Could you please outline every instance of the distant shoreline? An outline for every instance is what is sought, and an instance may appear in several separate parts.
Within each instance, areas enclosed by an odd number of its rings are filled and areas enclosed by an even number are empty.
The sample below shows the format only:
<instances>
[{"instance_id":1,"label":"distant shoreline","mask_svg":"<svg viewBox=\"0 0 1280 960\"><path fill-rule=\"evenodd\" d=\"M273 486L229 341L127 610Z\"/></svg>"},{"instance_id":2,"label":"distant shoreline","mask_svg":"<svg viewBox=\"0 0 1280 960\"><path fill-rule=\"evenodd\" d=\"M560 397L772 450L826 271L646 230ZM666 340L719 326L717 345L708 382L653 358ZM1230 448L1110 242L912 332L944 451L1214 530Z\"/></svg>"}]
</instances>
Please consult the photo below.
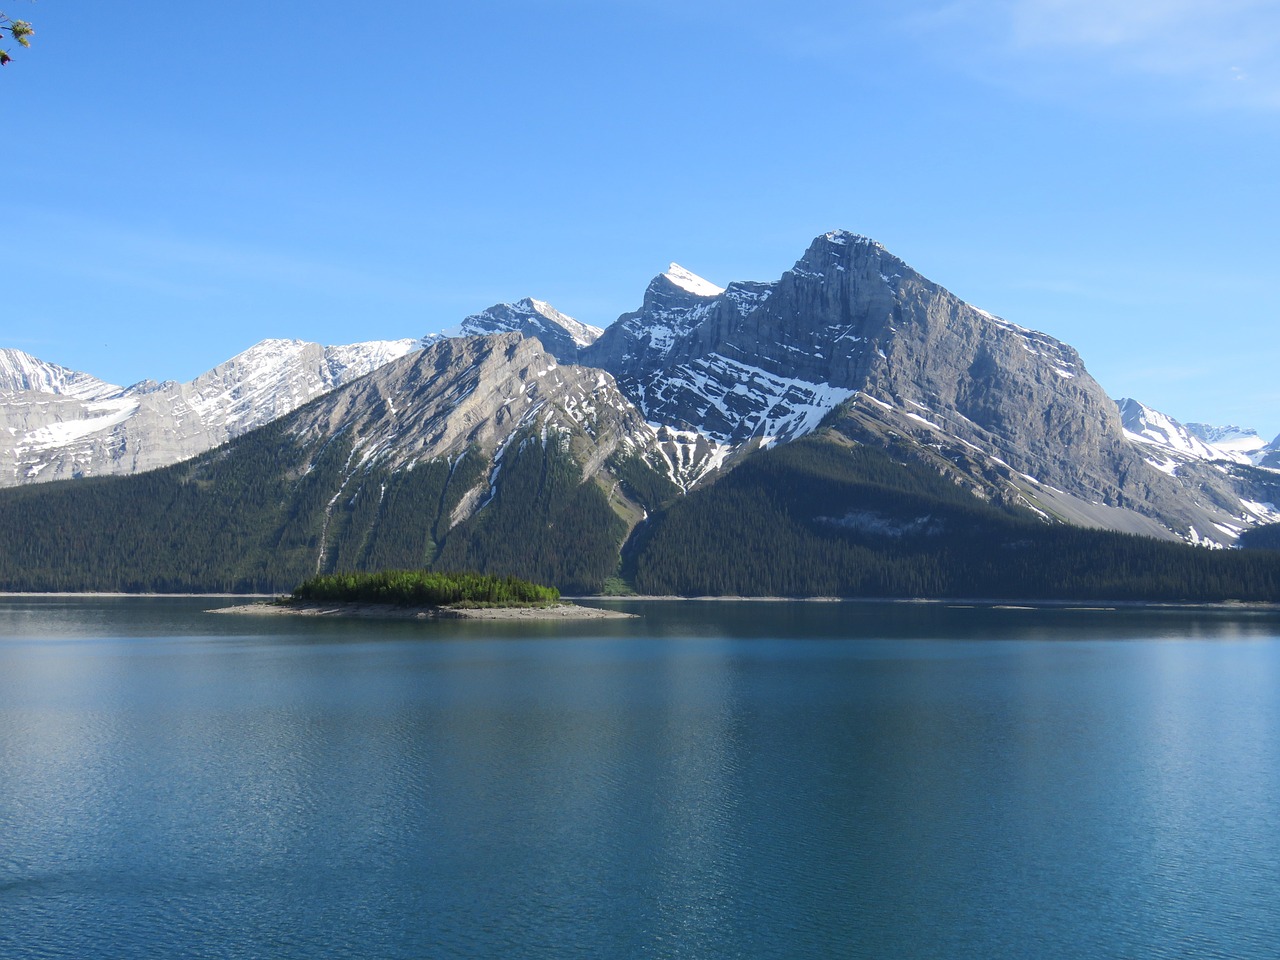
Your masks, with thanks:
<instances>
[{"instance_id":1,"label":"distant shoreline","mask_svg":"<svg viewBox=\"0 0 1280 960\"><path fill-rule=\"evenodd\" d=\"M684 596L670 595L598 596L564 597L565 600L587 600L613 602L757 602L842 604L882 604L987 608L1012 610L1035 609L1099 610L1145 608L1280 611L1280 601L1197 601L1068 599L941 597L839 597L831 596L809 597L717 595Z\"/></svg>"},{"instance_id":2,"label":"distant shoreline","mask_svg":"<svg viewBox=\"0 0 1280 960\"><path fill-rule=\"evenodd\" d=\"M41 597L90 598L194 598L217 599L273 599L277 594L255 593L227 593L223 592L201 593L191 592L181 593L100 591L0 591L0 598Z\"/></svg>"},{"instance_id":3,"label":"distant shoreline","mask_svg":"<svg viewBox=\"0 0 1280 960\"><path fill-rule=\"evenodd\" d=\"M812 597L713 595L689 596L665 595L583 595L562 598L562 604L576 606L576 601L639 603L654 602L762 602L787 603L928 605L958 607L982 607L992 609L1059 609L1092 610L1149 608L1157 609L1271 611L1280 612L1280 601L1167 601L1145 600L986 598ZM258 601L238 605L252 609L241 611L238 607L216 608L208 612L222 611L264 613L265 601L275 600L279 594L118 592L114 591L0 591L0 598L123 598L157 599L170 598ZM465 610L447 609L443 618L494 619L535 619L529 615L517 616L492 612L535 609L516 607ZM633 615L591 607L591 613L583 615L567 614L537 619L608 618ZM443 608L409 608L408 618L418 618L418 613L434 610L438 613ZM378 609L386 609L381 605L368 605Z\"/></svg>"},{"instance_id":4,"label":"distant shoreline","mask_svg":"<svg viewBox=\"0 0 1280 960\"><path fill-rule=\"evenodd\" d=\"M278 615L370 619L424 620L466 619L473 620L580 620L637 618L637 614L565 603L541 606L473 607L409 607L386 604L356 603L289 603L259 602L211 609L205 612L224 614L266 616Z\"/></svg>"}]
</instances>

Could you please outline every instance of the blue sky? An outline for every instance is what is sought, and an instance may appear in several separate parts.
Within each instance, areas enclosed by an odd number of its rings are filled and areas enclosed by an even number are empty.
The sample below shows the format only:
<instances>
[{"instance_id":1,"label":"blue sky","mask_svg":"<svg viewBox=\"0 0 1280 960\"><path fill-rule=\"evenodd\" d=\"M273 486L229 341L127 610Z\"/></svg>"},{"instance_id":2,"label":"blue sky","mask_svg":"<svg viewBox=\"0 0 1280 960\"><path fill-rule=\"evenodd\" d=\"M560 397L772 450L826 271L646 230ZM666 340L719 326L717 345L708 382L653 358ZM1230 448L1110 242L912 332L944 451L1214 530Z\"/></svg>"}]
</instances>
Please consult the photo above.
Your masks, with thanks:
<instances>
[{"instance_id":1,"label":"blue sky","mask_svg":"<svg viewBox=\"0 0 1280 960\"><path fill-rule=\"evenodd\" d=\"M867 235L973 304L1070 342L1112 396L1133 396L1182 420L1253 425L1271 439L1280 429L1280 175L1280 3L1275 0L904 0L888 3L555 0L461 4L292 2L230 5L3 0L0 10L35 23L34 43L0 73L5 126L0 343L123 384L146 377L187 379L269 335L333 343L422 335L496 302L531 295L598 326L637 306L646 282L672 259L716 282L777 278L815 235L838 226Z\"/></svg>"}]
</instances>

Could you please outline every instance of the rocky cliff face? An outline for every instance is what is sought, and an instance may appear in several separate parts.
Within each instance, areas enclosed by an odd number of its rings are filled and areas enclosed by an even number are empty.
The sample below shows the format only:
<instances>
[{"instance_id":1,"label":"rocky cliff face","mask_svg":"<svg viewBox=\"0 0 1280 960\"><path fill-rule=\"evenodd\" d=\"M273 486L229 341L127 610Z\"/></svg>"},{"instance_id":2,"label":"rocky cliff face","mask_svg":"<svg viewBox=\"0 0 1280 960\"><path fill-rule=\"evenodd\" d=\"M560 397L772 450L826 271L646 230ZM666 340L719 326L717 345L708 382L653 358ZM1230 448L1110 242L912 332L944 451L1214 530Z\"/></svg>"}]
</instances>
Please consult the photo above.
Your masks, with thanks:
<instances>
[{"instance_id":1,"label":"rocky cliff face","mask_svg":"<svg viewBox=\"0 0 1280 960\"><path fill-rule=\"evenodd\" d=\"M354 441L353 470L372 466L395 471L434 459L450 459L474 449L497 465L513 435L531 430L546 442L548 435L560 436L582 467L584 479L597 476L611 457L637 456L678 487L687 487L723 463L725 451L699 435L649 423L605 370L561 363L538 339L508 333L437 340L419 353L388 364L368 376L295 413L289 421L289 431L301 436L328 436L342 431Z\"/></svg>"},{"instance_id":2,"label":"rocky cliff face","mask_svg":"<svg viewBox=\"0 0 1280 960\"><path fill-rule=\"evenodd\" d=\"M799 353L780 364L772 356L779 345L766 337L754 342L742 325L773 292L776 284L744 282L721 289L673 264L670 271L655 278L646 290L641 308L618 319L583 355L583 361L609 370L651 421L698 432L721 445L738 445L753 440L786 441L811 430L826 412L850 393L813 379L812 370Z\"/></svg>"},{"instance_id":3,"label":"rocky cliff face","mask_svg":"<svg viewBox=\"0 0 1280 960\"><path fill-rule=\"evenodd\" d=\"M415 340L383 341L332 347L298 341L266 340L188 383L146 381L123 389L81 374L28 358L15 363L8 350L8 374L0 373L0 426L0 486L81 477L132 473L182 461L289 412L316 396L355 379L419 346Z\"/></svg>"}]
</instances>

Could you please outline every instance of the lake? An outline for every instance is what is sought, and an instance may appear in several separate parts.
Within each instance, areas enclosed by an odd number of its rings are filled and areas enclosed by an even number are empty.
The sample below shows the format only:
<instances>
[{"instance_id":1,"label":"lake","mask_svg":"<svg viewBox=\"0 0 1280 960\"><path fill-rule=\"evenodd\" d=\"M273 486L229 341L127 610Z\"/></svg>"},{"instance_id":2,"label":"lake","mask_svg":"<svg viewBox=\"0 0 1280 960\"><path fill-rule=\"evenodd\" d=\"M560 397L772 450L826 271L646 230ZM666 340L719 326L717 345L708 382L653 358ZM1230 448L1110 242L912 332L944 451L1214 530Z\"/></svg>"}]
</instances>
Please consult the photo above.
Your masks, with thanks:
<instances>
[{"instance_id":1,"label":"lake","mask_svg":"<svg viewBox=\"0 0 1280 960\"><path fill-rule=\"evenodd\" d=\"M1280 931L1280 613L1242 610L988 608L913 604L746 602L610 603L645 615L639 620L566 623L386 622L220 616L202 612L229 599L0 598L0 958L371 957L1274 958Z\"/></svg>"}]
</instances>

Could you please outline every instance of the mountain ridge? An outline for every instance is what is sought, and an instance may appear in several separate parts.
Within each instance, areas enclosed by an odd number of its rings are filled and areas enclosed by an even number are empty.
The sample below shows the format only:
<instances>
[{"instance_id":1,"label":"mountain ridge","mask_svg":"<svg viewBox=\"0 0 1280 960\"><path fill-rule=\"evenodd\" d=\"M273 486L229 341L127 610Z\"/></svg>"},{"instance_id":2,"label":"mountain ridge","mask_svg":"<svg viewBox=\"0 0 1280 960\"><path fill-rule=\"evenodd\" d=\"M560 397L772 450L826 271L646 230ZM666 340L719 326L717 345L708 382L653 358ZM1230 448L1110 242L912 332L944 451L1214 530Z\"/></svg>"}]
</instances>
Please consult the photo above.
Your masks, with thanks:
<instances>
[{"instance_id":1,"label":"mountain ridge","mask_svg":"<svg viewBox=\"0 0 1280 960\"><path fill-rule=\"evenodd\" d=\"M1228 546L1243 528L1275 518L1280 494L1267 446L1215 460L1215 446L1173 421L1156 437L1152 410L1145 428L1127 430L1124 410L1108 397L1070 345L978 309L927 278L870 238L837 229L814 239L794 265L773 282L733 281L723 288L673 263L646 286L640 307L603 328L591 327L530 296L465 317L456 333L483 338L524 337L538 343L556 365L583 379L578 404L608 385L610 410L631 404L626 431L634 454L684 492L711 481L756 449L793 442L839 414L850 438L917 458L985 500L1026 506L1048 520ZM202 444L289 412L309 399L389 365L395 356L363 357L336 371L327 356L308 360L317 372L296 389L273 387L289 377L237 378L234 361L210 371L210 393L190 385L142 383L114 394L88 376L27 363L24 383L73 383L96 399L45 398L38 404L0 404L12 433L35 438L25 452L39 454L61 435L72 445L106 441L129 454L128 430L142 412L168 427L178 414L222 423ZM491 410L467 425L469 402L431 414L441 435L461 435L504 414ZM367 385L345 395L394 421L397 398ZM155 466L177 455L171 445L147 457L114 455L120 473ZM26 462L27 480L78 475L75 454L67 467ZM287 359L299 341L265 341L265 351ZM386 426L384 452L408 441ZM474 347L438 350L464 364ZM429 350L454 339L425 337ZM218 384L243 383L234 398ZM1230 443L1252 443L1237 430ZM453 377L447 362L434 376Z\"/></svg>"},{"instance_id":2,"label":"mountain ridge","mask_svg":"<svg viewBox=\"0 0 1280 960\"><path fill-rule=\"evenodd\" d=\"M123 388L30 357L19 378L17 362L0 370L0 486L91 476L127 474L163 466L189 458L289 412L320 393L353 380L392 359L419 347L418 340L378 341L328 347L299 340L266 339L186 383L145 381ZM0 361L12 360L13 351L6 352Z\"/></svg>"}]
</instances>

